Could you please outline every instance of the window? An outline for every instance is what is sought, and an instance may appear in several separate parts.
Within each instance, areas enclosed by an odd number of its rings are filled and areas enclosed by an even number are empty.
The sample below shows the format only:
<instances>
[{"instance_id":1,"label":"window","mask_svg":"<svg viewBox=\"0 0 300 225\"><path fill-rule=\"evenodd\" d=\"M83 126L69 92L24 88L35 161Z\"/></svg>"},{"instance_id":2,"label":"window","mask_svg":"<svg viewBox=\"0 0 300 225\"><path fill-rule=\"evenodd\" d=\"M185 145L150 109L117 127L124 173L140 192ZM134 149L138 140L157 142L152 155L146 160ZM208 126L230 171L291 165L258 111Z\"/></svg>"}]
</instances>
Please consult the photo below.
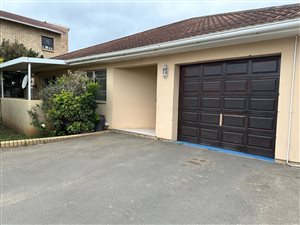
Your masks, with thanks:
<instances>
[{"instance_id":1,"label":"window","mask_svg":"<svg viewBox=\"0 0 300 225\"><path fill-rule=\"evenodd\" d=\"M49 37L42 36L42 48L48 50L54 50L54 39Z\"/></svg>"},{"instance_id":2,"label":"window","mask_svg":"<svg viewBox=\"0 0 300 225\"><path fill-rule=\"evenodd\" d=\"M106 83L107 77L106 70L98 70L96 71L87 71L87 76L91 78L96 82L100 84L100 88L98 98L97 96L97 100L102 101L106 101L107 96L106 95L107 91L107 87Z\"/></svg>"}]
</instances>

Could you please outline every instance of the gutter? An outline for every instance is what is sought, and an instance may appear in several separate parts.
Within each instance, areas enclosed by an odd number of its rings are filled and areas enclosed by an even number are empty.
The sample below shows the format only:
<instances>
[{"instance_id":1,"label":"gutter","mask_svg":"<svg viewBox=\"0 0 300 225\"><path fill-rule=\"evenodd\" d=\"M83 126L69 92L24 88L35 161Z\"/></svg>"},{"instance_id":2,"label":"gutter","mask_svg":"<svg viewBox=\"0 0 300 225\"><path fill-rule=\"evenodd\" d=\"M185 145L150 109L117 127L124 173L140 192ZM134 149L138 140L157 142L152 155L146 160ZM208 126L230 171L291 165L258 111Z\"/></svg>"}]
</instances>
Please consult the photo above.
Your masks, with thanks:
<instances>
[{"instance_id":1,"label":"gutter","mask_svg":"<svg viewBox=\"0 0 300 225\"><path fill-rule=\"evenodd\" d=\"M94 62L105 61L116 59L126 58L132 56L141 56L152 53L157 53L180 49L184 50L184 48L189 47L205 45L217 43L223 43L227 41L232 41L244 38L259 37L265 35L272 35L272 37L277 34L288 34L292 36L296 34L300 33L299 29L300 25L300 18L291 20L278 22L260 25L242 28L227 31L204 35L173 41L157 44L141 47L130 49L107 53L100 54L89 56L66 60L67 63L71 65L77 65L81 64Z\"/></svg>"}]
</instances>

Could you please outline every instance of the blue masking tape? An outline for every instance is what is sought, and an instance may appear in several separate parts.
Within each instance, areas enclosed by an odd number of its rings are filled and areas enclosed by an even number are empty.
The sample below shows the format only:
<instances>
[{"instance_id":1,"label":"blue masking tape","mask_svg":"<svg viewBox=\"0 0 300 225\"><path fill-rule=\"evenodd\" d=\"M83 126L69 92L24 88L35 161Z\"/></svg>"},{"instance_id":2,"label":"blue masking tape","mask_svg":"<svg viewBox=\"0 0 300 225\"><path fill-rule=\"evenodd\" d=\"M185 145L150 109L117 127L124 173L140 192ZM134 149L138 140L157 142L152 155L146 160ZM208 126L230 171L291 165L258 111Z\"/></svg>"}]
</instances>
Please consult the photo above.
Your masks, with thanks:
<instances>
[{"instance_id":1,"label":"blue masking tape","mask_svg":"<svg viewBox=\"0 0 300 225\"><path fill-rule=\"evenodd\" d=\"M199 144L195 144L186 142L177 141L176 143L181 144L187 146L204 149L210 150L218 152L226 153L228 154L241 156L243 157L256 159L269 162L274 162L276 161L272 158L271 158L260 156L255 155L241 152L230 150L225 149L216 147L208 146Z\"/></svg>"}]
</instances>

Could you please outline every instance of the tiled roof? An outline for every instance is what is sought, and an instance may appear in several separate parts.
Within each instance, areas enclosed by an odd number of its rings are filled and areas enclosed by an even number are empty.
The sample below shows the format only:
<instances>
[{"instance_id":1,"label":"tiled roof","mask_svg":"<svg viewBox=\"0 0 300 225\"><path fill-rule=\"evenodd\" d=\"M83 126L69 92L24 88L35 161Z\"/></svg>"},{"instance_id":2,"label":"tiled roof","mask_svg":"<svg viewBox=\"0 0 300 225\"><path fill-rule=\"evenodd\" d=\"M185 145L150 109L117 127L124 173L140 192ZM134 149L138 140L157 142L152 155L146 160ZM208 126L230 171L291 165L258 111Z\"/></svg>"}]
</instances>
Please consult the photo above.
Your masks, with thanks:
<instances>
[{"instance_id":1,"label":"tiled roof","mask_svg":"<svg viewBox=\"0 0 300 225\"><path fill-rule=\"evenodd\" d=\"M0 19L8 20L13 21L19 23L25 24L29 26L37 27L38 28L52 31L56 32L63 33L67 32L69 29L65 27L37 20L22 16L8 12L0 10Z\"/></svg>"},{"instance_id":2,"label":"tiled roof","mask_svg":"<svg viewBox=\"0 0 300 225\"><path fill-rule=\"evenodd\" d=\"M149 30L111 41L75 51L54 57L57 59L71 59L100 54L112 52L134 48L156 44L202 35L245 27L293 19L300 18L300 4L291 4L293 5L288 5L273 7L242 11L219 14L193 18L174 23Z\"/></svg>"}]
</instances>

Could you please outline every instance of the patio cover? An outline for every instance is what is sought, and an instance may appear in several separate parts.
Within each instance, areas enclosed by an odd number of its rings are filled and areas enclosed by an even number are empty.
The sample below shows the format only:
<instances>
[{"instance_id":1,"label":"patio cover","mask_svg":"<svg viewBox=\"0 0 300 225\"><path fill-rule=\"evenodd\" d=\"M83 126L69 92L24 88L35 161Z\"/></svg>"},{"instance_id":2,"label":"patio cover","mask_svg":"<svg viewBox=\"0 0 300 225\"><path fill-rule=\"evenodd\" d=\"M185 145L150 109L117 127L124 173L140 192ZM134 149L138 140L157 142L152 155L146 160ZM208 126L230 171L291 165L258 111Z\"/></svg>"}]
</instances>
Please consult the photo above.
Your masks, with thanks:
<instances>
[{"instance_id":1,"label":"patio cover","mask_svg":"<svg viewBox=\"0 0 300 225\"><path fill-rule=\"evenodd\" d=\"M23 57L19 57L21 58L14 59L0 64L0 68L1 90L1 97L4 98L3 70L4 71L27 71L28 77L28 87L30 87L31 87L31 75L32 71L37 72L52 70L63 68L67 66L68 65L65 60L51 59L37 58ZM28 100L31 100L31 93L30 88L28 90Z\"/></svg>"},{"instance_id":2,"label":"patio cover","mask_svg":"<svg viewBox=\"0 0 300 225\"><path fill-rule=\"evenodd\" d=\"M23 57L19 57L21 58L14 59L0 64L0 70L5 71L7 71L28 70L28 64L31 64L31 67L32 71L37 72L50 70L57 69L67 66L67 63L63 60L53 59L37 58Z\"/></svg>"}]
</instances>

